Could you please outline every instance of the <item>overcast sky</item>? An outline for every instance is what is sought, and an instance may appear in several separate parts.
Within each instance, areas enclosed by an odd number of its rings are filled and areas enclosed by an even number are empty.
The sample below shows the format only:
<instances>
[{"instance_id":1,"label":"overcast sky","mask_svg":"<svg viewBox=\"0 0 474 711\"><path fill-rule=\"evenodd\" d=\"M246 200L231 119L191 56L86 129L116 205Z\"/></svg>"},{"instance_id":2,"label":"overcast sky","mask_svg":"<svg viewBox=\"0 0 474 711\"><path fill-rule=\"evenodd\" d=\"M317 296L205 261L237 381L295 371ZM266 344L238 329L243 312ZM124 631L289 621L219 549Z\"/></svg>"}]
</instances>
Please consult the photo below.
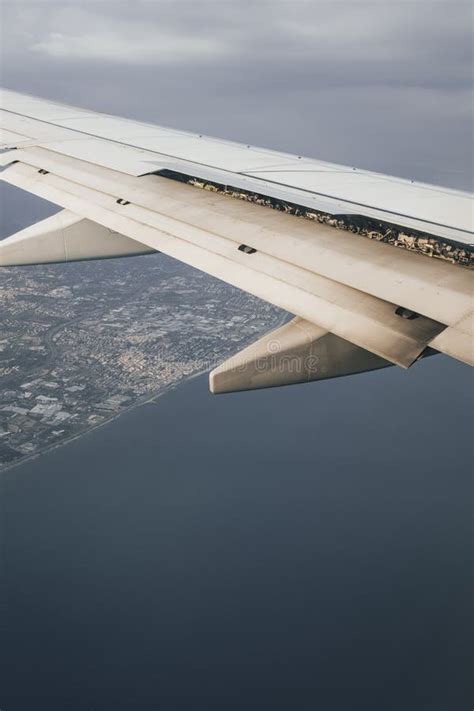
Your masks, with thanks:
<instances>
[{"instance_id":1,"label":"overcast sky","mask_svg":"<svg viewBox=\"0 0 474 711\"><path fill-rule=\"evenodd\" d=\"M472 56L473 4L459 1L351 2L223 2L139 1L129 2L2 1L2 84L10 88L87 107L339 162L468 189L472 181L472 107L473 95Z\"/></svg>"}]
</instances>

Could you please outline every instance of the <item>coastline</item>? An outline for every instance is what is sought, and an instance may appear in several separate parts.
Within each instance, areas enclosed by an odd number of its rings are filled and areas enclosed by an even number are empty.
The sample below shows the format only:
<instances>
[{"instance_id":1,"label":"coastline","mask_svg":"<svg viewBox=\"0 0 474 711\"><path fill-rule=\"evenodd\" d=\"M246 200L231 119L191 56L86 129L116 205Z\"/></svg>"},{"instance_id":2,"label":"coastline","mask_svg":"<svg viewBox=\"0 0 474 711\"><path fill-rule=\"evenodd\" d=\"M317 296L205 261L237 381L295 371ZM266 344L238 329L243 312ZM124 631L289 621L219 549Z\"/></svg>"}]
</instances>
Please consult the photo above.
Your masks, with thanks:
<instances>
[{"instance_id":1,"label":"coastline","mask_svg":"<svg viewBox=\"0 0 474 711\"><path fill-rule=\"evenodd\" d=\"M215 363L181 378L176 381L163 386L151 394L147 394L133 403L118 412L112 414L101 422L79 432L29 454L27 454L12 462L4 465L0 465L0 476L27 463L81 438L98 429L111 423L132 410L155 401L168 392L210 371L216 365ZM279 328L287 322L288 318L288 314L284 311L278 321L269 328L270 331ZM244 343L243 348L247 347L249 343ZM62 329L65 324L61 324Z\"/></svg>"},{"instance_id":2,"label":"coastline","mask_svg":"<svg viewBox=\"0 0 474 711\"><path fill-rule=\"evenodd\" d=\"M125 414L137 408L156 401L165 394L210 371L207 367L180 379L175 382L165 385L161 388L150 395L145 396L119 412L113 414L105 420L82 431L30 454L26 455L15 461L0 467L0 476L1 476L23 465L55 450L63 447L73 442L86 436L90 433L110 424Z\"/></svg>"}]
</instances>

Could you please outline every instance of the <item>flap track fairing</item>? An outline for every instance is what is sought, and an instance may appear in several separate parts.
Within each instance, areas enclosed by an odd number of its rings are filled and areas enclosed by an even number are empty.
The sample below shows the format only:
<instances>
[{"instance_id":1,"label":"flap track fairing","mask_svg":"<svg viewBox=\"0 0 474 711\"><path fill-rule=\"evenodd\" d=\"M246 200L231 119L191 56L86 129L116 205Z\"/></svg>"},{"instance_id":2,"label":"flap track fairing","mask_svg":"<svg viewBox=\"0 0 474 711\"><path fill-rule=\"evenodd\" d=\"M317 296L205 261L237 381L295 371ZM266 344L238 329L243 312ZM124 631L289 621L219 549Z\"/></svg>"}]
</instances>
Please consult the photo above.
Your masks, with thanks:
<instances>
[{"instance_id":1,"label":"flap track fairing","mask_svg":"<svg viewBox=\"0 0 474 711\"><path fill-rule=\"evenodd\" d=\"M0 267L78 261L142 255L156 252L157 251L134 240L87 219L82 218L67 210L62 210L54 215L27 228L7 238L0 242Z\"/></svg>"}]
</instances>

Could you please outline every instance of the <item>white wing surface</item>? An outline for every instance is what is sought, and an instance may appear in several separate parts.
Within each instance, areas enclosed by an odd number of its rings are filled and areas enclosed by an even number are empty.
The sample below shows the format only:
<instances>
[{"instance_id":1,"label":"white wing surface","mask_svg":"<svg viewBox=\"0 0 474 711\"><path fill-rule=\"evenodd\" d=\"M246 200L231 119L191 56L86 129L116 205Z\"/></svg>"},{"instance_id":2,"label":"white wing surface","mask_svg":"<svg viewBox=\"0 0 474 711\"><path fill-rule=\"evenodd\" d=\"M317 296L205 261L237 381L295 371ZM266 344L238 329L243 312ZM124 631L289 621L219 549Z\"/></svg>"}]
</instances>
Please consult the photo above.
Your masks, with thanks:
<instances>
[{"instance_id":1,"label":"white wing surface","mask_svg":"<svg viewBox=\"0 0 474 711\"><path fill-rule=\"evenodd\" d=\"M473 365L472 313L474 292L470 264L472 239L472 195L256 148L134 122L4 91L1 97L2 180L60 205L65 211L0 243L0 266L163 252L293 313L297 318L276 335L280 350L278 364L264 359L265 377L248 363L253 358L261 359L269 340L264 339L231 363L223 364L211 377L212 390L218 392L319 379L394 364L405 367L436 349ZM281 367L290 352L292 368Z\"/></svg>"}]
</instances>

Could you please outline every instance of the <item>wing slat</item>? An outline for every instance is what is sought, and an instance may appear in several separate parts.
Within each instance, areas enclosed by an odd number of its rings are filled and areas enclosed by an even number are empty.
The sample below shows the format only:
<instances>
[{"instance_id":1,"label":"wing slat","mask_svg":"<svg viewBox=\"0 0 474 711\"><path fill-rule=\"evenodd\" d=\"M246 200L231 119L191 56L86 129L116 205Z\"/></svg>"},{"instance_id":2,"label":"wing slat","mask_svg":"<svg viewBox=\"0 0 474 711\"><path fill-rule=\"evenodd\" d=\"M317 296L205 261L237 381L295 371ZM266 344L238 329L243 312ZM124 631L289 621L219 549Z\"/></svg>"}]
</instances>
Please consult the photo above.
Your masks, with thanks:
<instances>
[{"instance_id":1,"label":"wing slat","mask_svg":"<svg viewBox=\"0 0 474 711\"><path fill-rule=\"evenodd\" d=\"M5 129L25 134L40 145L46 145L61 153L136 175L147 172L147 167L162 162L178 165L191 164L197 167L226 173L229 177L224 182L239 181L239 188L248 185L258 192L264 192L255 186L265 185L286 195L288 200L316 208L319 200L330 204L332 214L352 212L395 223L468 244L473 240L472 196L467 193L298 156L111 116L5 90L0 90L0 115Z\"/></svg>"}]
</instances>

